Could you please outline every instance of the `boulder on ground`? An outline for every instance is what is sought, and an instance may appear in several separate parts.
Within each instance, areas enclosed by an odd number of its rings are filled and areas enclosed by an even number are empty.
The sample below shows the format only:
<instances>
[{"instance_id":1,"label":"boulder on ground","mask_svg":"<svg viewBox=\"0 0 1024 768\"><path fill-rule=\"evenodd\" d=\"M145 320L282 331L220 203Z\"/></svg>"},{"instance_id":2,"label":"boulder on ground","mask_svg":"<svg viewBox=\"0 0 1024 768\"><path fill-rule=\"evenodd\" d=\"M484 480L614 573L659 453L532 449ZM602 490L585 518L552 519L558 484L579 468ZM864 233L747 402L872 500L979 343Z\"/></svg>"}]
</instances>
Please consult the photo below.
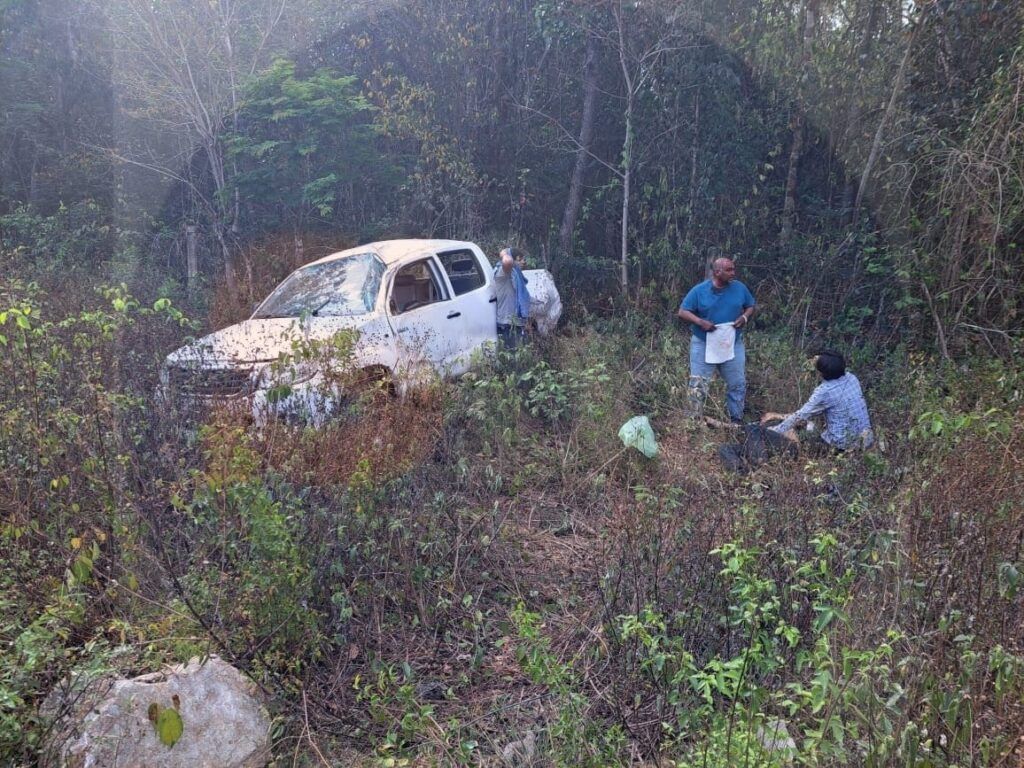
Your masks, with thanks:
<instances>
[{"instance_id":1,"label":"boulder on ground","mask_svg":"<svg viewBox=\"0 0 1024 768\"><path fill-rule=\"evenodd\" d=\"M537 756L537 736L531 729L523 739L511 742L504 747L501 755L503 764L512 768L527 768L536 764Z\"/></svg>"},{"instance_id":2,"label":"boulder on ground","mask_svg":"<svg viewBox=\"0 0 1024 768\"><path fill-rule=\"evenodd\" d=\"M757 740L765 750L779 755L784 765L791 765L797 752L797 746L795 741L789 734L786 721L781 719L769 719L757 727Z\"/></svg>"},{"instance_id":3,"label":"boulder on ground","mask_svg":"<svg viewBox=\"0 0 1024 768\"><path fill-rule=\"evenodd\" d=\"M262 768L270 757L269 716L258 697L256 687L235 668L213 655L204 661L193 659L189 663L131 679L106 679L74 683L50 694L42 709L57 718L44 752L43 765L49 768L187 768Z\"/></svg>"}]
</instances>

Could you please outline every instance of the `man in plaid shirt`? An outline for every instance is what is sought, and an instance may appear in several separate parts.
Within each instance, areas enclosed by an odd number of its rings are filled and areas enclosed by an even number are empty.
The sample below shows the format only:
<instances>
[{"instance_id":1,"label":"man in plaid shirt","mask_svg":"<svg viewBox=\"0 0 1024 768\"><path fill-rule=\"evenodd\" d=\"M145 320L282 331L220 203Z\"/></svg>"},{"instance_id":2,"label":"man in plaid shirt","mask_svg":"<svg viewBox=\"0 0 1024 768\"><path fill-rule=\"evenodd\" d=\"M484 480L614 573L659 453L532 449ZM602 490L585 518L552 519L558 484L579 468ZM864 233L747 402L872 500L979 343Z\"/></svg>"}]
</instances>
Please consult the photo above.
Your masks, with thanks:
<instances>
[{"instance_id":1,"label":"man in plaid shirt","mask_svg":"<svg viewBox=\"0 0 1024 768\"><path fill-rule=\"evenodd\" d=\"M824 414L826 427L819 437L830 448L840 451L870 447L874 441L866 403L858 380L855 375L846 371L844 357L835 351L825 351L817 356L816 368L824 380L813 392L807 402L797 411L785 417L779 425L768 428L781 434L819 414ZM766 414L762 421L778 416L775 414Z\"/></svg>"}]
</instances>

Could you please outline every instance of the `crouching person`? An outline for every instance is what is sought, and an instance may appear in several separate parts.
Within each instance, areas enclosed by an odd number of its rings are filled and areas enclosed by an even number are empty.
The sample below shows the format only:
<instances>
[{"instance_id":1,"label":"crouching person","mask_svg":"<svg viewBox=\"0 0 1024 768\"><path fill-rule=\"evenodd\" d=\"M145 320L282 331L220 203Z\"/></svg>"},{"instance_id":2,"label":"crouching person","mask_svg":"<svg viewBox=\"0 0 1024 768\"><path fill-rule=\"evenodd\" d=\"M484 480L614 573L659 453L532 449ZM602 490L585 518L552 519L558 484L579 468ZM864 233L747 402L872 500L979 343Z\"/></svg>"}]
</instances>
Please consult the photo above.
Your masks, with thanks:
<instances>
[{"instance_id":1,"label":"crouching person","mask_svg":"<svg viewBox=\"0 0 1024 768\"><path fill-rule=\"evenodd\" d=\"M822 379L805 404L797 411L783 417L781 423L767 428L781 435L792 434L791 430L819 415L824 416L825 428L819 432L815 432L812 444L803 446L812 453L840 452L870 447L875 442L866 403L859 381L855 375L846 370L845 359L840 353L828 350L818 354L815 365ZM770 412L763 417L762 423L779 416Z\"/></svg>"}]
</instances>

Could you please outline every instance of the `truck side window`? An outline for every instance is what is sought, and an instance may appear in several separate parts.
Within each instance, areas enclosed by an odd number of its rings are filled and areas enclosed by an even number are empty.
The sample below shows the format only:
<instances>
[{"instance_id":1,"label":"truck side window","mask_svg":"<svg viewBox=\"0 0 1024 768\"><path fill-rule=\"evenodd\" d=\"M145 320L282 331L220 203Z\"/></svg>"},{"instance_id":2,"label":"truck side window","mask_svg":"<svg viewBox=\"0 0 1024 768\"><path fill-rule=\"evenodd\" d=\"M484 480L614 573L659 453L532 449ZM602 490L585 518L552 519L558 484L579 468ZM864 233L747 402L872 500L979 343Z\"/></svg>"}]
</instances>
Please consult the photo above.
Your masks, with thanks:
<instances>
[{"instance_id":1,"label":"truck side window","mask_svg":"<svg viewBox=\"0 0 1024 768\"><path fill-rule=\"evenodd\" d=\"M390 307L393 314L399 314L426 305L447 299L427 260L425 259L405 266L399 270L393 281L390 302Z\"/></svg>"},{"instance_id":2,"label":"truck side window","mask_svg":"<svg viewBox=\"0 0 1024 768\"><path fill-rule=\"evenodd\" d=\"M464 249L439 253L439 258L446 272L456 296L472 291L485 285L486 280L478 259L471 250Z\"/></svg>"}]
</instances>

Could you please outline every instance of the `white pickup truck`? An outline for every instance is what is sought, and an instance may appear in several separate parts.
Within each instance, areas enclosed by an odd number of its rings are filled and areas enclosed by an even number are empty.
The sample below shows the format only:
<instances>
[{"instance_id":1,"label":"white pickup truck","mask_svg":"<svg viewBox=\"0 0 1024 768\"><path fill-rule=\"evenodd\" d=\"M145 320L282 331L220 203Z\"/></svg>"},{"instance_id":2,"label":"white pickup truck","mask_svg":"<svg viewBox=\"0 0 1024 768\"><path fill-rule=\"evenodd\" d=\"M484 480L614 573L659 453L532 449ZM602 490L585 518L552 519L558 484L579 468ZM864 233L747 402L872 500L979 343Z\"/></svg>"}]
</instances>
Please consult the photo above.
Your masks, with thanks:
<instances>
[{"instance_id":1,"label":"white pickup truck","mask_svg":"<svg viewBox=\"0 0 1024 768\"><path fill-rule=\"evenodd\" d=\"M345 364L369 379L389 379L400 392L431 377L456 377L468 369L477 351L496 342L495 299L493 269L479 247L473 243L447 240L393 240L368 244L331 255L295 270L256 309L249 319L201 338L168 355L161 371L161 391L166 399L192 403L238 401L250 404L258 424L273 415L292 416L317 426L330 416L341 393L325 366L294 352L304 345L328 342L346 332L354 341ZM532 315L541 334L551 332L560 317L562 306L551 275L546 270L526 270Z\"/></svg>"}]
</instances>

